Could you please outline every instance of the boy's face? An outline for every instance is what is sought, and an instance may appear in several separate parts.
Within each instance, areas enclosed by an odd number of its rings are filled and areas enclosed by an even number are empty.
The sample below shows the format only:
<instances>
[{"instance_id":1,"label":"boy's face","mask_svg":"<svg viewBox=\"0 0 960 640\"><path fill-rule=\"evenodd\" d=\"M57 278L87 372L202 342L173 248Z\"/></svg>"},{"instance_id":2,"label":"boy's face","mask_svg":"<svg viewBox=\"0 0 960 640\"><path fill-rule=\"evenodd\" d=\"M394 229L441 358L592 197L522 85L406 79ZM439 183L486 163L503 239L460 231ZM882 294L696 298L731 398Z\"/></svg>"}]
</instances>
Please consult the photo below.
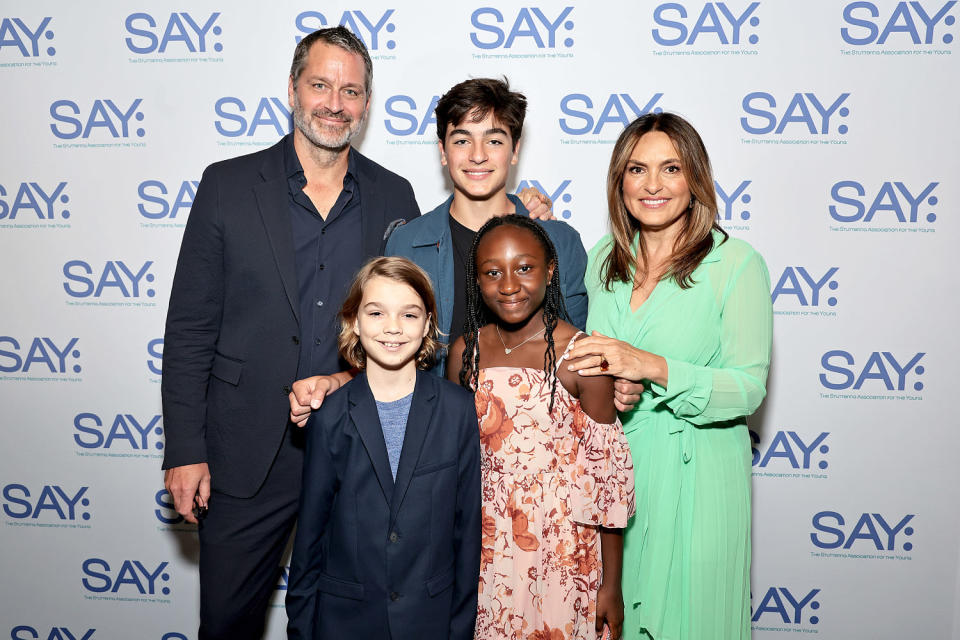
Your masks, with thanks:
<instances>
[{"instance_id":1,"label":"boy's face","mask_svg":"<svg viewBox=\"0 0 960 640\"><path fill-rule=\"evenodd\" d=\"M439 143L442 165L446 166L457 191L474 200L487 200L505 189L511 165L517 165L519 145L515 145L507 128L496 120L491 112L479 122L472 121L472 113L468 114L464 121L456 125L448 124L445 139Z\"/></svg>"},{"instance_id":2,"label":"boy's face","mask_svg":"<svg viewBox=\"0 0 960 640\"><path fill-rule=\"evenodd\" d=\"M380 276L374 276L365 284L357 317L354 322L354 332L358 337L366 355L366 370L379 369L385 371L416 370L415 359L423 340L429 332L430 314L426 312L422 299L410 285Z\"/></svg>"}]
</instances>

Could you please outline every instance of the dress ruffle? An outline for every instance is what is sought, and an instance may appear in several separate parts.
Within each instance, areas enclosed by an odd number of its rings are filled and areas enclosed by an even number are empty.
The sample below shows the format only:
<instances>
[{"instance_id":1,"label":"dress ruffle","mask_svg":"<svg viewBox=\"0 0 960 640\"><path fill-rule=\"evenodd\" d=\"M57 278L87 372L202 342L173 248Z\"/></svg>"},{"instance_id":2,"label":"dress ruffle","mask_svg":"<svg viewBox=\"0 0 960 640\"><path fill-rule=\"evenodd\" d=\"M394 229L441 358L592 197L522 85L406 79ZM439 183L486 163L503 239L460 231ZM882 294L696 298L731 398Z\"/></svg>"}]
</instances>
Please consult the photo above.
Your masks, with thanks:
<instances>
[{"instance_id":1,"label":"dress ruffle","mask_svg":"<svg viewBox=\"0 0 960 640\"><path fill-rule=\"evenodd\" d=\"M579 524L600 526L608 528L625 528L635 509L633 464L628 444L619 419L610 424L596 422L581 410L573 414L573 431L582 434L577 449L570 496L572 519Z\"/></svg>"}]
</instances>

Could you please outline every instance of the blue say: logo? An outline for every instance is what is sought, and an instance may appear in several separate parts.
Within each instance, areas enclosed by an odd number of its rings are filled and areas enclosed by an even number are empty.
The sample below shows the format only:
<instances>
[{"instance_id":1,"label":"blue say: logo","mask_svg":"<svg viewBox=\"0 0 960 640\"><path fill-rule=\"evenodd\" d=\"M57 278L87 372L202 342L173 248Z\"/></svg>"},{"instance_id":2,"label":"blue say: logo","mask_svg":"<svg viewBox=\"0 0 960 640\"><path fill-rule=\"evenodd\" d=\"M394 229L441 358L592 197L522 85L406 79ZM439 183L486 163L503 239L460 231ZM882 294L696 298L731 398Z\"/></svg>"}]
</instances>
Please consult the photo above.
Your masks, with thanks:
<instances>
[{"instance_id":1,"label":"blue say: logo","mask_svg":"<svg viewBox=\"0 0 960 640\"><path fill-rule=\"evenodd\" d=\"M60 521L90 520L91 514L87 511L78 511L77 506L89 507L90 499L84 496L90 487L84 486L75 491L65 489L57 485L44 485L34 497L28 487L22 484L7 484L3 489L3 511L10 518L36 520L48 515Z\"/></svg>"},{"instance_id":2,"label":"blue say: logo","mask_svg":"<svg viewBox=\"0 0 960 640\"><path fill-rule=\"evenodd\" d=\"M922 2L914 0L909 2L898 2L889 15L882 13L880 8L872 2L864 1L852 2L844 6L842 15L845 26L840 29L841 38L849 45L860 46L875 44L883 45L889 40L899 46L906 40L915 45L925 44L932 45L937 34L937 26L941 23L947 27L953 26L956 22L956 16L948 14L956 4L956 0L950 0L942 5L938 3ZM944 32L940 39L942 43L949 44L954 40L954 34Z\"/></svg>"},{"instance_id":3,"label":"blue say: logo","mask_svg":"<svg viewBox=\"0 0 960 640\"><path fill-rule=\"evenodd\" d=\"M216 130L220 135L230 138L245 136L251 137L256 135L258 127L269 128L268 135L283 136L290 132L292 127L292 117L287 101L274 97L260 97L248 121L246 114L247 108L243 100L236 97L222 97L216 101L214 110L219 119L214 121ZM233 126L228 125L227 121L237 124Z\"/></svg>"},{"instance_id":4,"label":"blue say: logo","mask_svg":"<svg viewBox=\"0 0 960 640\"><path fill-rule=\"evenodd\" d=\"M846 118L850 113L850 109L843 105L851 93L841 93L838 97L823 101L813 93L795 93L790 98L782 112L777 111L777 99L770 93L757 91L746 94L742 101L742 109L747 115L739 119L744 132L756 135L772 133L780 136L790 127L789 133L794 134L798 133L797 129L813 135L831 133L831 119L835 114L841 118ZM848 125L840 124L834 128L840 135L848 133Z\"/></svg>"},{"instance_id":5,"label":"blue say: logo","mask_svg":"<svg viewBox=\"0 0 960 640\"><path fill-rule=\"evenodd\" d=\"M911 355L902 362L889 351L870 353L862 367L856 365L856 360L852 354L843 350L832 350L824 353L821 359L821 365L825 373L819 373L819 379L822 386L832 390L844 390L848 389L859 390L871 381L878 381L886 391L905 391L907 383L907 377L912 371L917 377L925 373L925 367L919 364L925 353L921 352ZM914 391L921 391L924 387L924 383L918 380L913 385Z\"/></svg>"},{"instance_id":6,"label":"blue say: logo","mask_svg":"<svg viewBox=\"0 0 960 640\"><path fill-rule=\"evenodd\" d=\"M705 2L693 26L689 27L685 21L688 16L687 8L682 4L675 2L659 4L653 11L653 19L658 27L652 30L653 39L657 44L665 46L692 45L697 43L698 37L702 41L708 39L711 44L730 45L740 45L744 29L747 24L755 28L760 24L759 16L753 15L761 3L752 1L743 11L736 12L729 7L727 2ZM758 44L759 36L755 33L746 37L749 44Z\"/></svg>"},{"instance_id":7,"label":"blue say: logo","mask_svg":"<svg viewBox=\"0 0 960 640\"><path fill-rule=\"evenodd\" d=\"M536 7L522 7L512 20L495 7L480 7L471 13L471 25L477 30L470 32L470 40L475 47L486 50L501 48L509 49L518 44L530 44L539 49L557 49L559 32L561 28L570 34L574 28L574 23L569 17L575 7L569 6L563 8L559 14L547 14L543 9ZM563 48L571 48L575 42L569 35L562 40ZM512 26L506 27L506 22L512 22Z\"/></svg>"},{"instance_id":8,"label":"blue say: logo","mask_svg":"<svg viewBox=\"0 0 960 640\"><path fill-rule=\"evenodd\" d=\"M586 94L575 93L563 96L560 103L561 112L567 117L559 119L560 128L564 133L572 135L600 134L604 127L609 124L617 125L618 130L626 127L635 119L650 112L661 113L663 108L656 106L664 94L656 93L647 99L635 99L628 93L611 94L598 100L597 104L603 104L598 115L594 117L594 100Z\"/></svg>"},{"instance_id":9,"label":"blue say: logo","mask_svg":"<svg viewBox=\"0 0 960 640\"><path fill-rule=\"evenodd\" d=\"M58 201L63 204L68 203L70 199L66 191L68 182L60 182L52 187L43 188L38 182L23 182L11 190L17 192L9 203L6 199L8 193L4 186L0 184L0 220L6 219L15 220L19 214L29 212L33 214L40 220L53 220L57 213L53 205ZM70 218L70 211L62 208L59 212L61 218L66 219Z\"/></svg>"},{"instance_id":10,"label":"blue say: logo","mask_svg":"<svg viewBox=\"0 0 960 640\"><path fill-rule=\"evenodd\" d=\"M41 56L41 37L47 40L53 40L54 36L53 30L48 28L53 18L48 16L41 19L40 23L35 28L31 28L25 21L19 18L3 18L0 22L0 56L7 50L16 49L23 58L37 57ZM55 47L49 45L45 50L46 55L53 57L56 53Z\"/></svg>"},{"instance_id":11,"label":"blue say: logo","mask_svg":"<svg viewBox=\"0 0 960 640\"><path fill-rule=\"evenodd\" d=\"M95 99L88 111L76 102L66 99L54 101L50 106L49 113L55 122L49 125L52 132L57 138L70 140L79 138L88 139L94 131L99 130L113 139L131 137L131 118L141 123L145 117L143 110L139 110L143 99L137 98L127 107L122 107L110 99ZM146 133L144 128L140 127L135 130L136 137L144 137Z\"/></svg>"},{"instance_id":12,"label":"blue say: logo","mask_svg":"<svg viewBox=\"0 0 960 640\"><path fill-rule=\"evenodd\" d=\"M856 517L856 522L848 532L844 528L847 522L843 515L834 511L823 511L813 514L812 525L816 531L810 534L810 539L815 546L822 549L833 549L842 548L849 551L858 541L868 542L878 551L895 551L898 536L902 531L904 538L914 535L914 528L906 525L914 518L916 514L908 514L898 520L894 518L886 518L878 513L862 513ZM912 551L913 543L908 541L901 544L903 551Z\"/></svg>"},{"instance_id":13,"label":"blue say: logo","mask_svg":"<svg viewBox=\"0 0 960 640\"><path fill-rule=\"evenodd\" d=\"M75 348L80 338L75 337L70 339L62 348L50 337L36 337L29 339L29 346L24 342L25 355L21 355L21 343L15 338L11 336L0 336L0 372L7 373L31 373L32 368L42 365L46 367L45 373L67 373L67 358L79 359L81 353ZM72 366L73 373L78 373L82 370L79 363Z\"/></svg>"},{"instance_id":14,"label":"blue say: logo","mask_svg":"<svg viewBox=\"0 0 960 640\"><path fill-rule=\"evenodd\" d=\"M208 35L221 36L222 28L216 24L221 14L217 11L203 18L196 18L185 12L175 12L158 19L147 13L140 12L127 15L124 23L126 31L131 35L123 40L130 51L137 54L166 53L168 48L173 49L176 43L177 53L206 53L208 49ZM220 52L224 49L222 43L217 41L212 44L213 51Z\"/></svg>"},{"instance_id":15,"label":"blue say: logo","mask_svg":"<svg viewBox=\"0 0 960 640\"><path fill-rule=\"evenodd\" d=\"M109 260L105 262L102 271L81 260L71 260L64 264L62 271L66 279L62 285L68 295L75 298L99 297L115 289L123 298L138 298L142 296L141 287L143 282L153 283L156 277L149 271L154 261L147 261L140 265L128 265L122 261ZM149 288L143 292L148 297L154 297L156 293L155 289Z\"/></svg>"}]
</instances>

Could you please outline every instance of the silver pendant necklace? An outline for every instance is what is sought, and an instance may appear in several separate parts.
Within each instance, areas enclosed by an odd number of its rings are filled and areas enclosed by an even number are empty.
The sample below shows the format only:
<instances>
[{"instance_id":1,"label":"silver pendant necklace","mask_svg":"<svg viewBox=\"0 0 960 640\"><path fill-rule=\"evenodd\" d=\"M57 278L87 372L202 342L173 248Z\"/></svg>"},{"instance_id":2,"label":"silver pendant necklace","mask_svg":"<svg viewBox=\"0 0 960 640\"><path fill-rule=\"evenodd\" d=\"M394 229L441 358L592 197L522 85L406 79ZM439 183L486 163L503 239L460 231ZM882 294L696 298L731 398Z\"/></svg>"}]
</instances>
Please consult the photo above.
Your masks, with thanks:
<instances>
[{"instance_id":1,"label":"silver pendant necklace","mask_svg":"<svg viewBox=\"0 0 960 640\"><path fill-rule=\"evenodd\" d=\"M501 343L504 349L504 355L510 355L512 351L520 347L541 334L545 331L545 327L540 330L534 334L523 340L523 341L511 348L507 347L504 342L501 334L499 330L499 325L494 325Z\"/></svg>"}]
</instances>

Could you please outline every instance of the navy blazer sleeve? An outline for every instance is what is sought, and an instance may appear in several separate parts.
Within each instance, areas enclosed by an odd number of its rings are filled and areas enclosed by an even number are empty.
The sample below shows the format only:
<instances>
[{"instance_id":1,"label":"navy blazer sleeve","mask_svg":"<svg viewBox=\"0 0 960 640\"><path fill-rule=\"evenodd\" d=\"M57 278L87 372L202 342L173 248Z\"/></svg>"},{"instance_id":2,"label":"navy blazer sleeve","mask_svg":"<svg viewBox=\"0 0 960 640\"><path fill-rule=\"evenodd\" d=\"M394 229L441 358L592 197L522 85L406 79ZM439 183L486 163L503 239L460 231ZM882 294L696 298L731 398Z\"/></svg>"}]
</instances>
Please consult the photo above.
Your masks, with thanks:
<instances>
[{"instance_id":1,"label":"navy blazer sleeve","mask_svg":"<svg viewBox=\"0 0 960 640\"><path fill-rule=\"evenodd\" d=\"M199 185L184 232L170 296L164 339L163 372L161 388L165 434L163 469L207 461L206 447L204 442L207 387L219 333L223 309L224 278L222 225L215 164L205 170Z\"/></svg>"},{"instance_id":2,"label":"navy blazer sleeve","mask_svg":"<svg viewBox=\"0 0 960 640\"><path fill-rule=\"evenodd\" d=\"M477 610L482 530L481 509L482 499L480 465L480 446L478 421L472 393L464 397L462 416L460 420L459 469L456 518L454 527L455 575L449 638L454 639L473 640Z\"/></svg>"},{"instance_id":3,"label":"navy blazer sleeve","mask_svg":"<svg viewBox=\"0 0 960 640\"><path fill-rule=\"evenodd\" d=\"M299 517L292 556L286 602L289 640L313 640L317 596L317 584L323 562L322 541L339 485L336 468L326 438L326 430L320 421L317 413L307 427L307 440L302 488L299 504Z\"/></svg>"}]
</instances>

